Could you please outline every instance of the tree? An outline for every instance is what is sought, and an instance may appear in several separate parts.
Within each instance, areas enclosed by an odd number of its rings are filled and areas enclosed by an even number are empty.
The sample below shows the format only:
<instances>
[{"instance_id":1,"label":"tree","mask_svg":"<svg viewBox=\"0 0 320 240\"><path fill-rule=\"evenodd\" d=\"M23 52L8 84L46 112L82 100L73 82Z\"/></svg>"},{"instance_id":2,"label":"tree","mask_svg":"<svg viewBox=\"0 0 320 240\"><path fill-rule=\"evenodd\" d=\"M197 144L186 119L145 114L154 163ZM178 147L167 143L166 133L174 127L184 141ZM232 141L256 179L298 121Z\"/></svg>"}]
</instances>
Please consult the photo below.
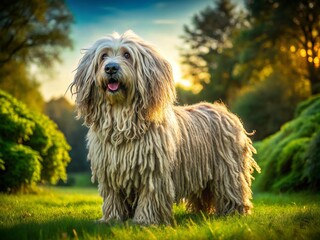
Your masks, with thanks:
<instances>
[{"instance_id":1,"label":"tree","mask_svg":"<svg viewBox=\"0 0 320 240\"><path fill-rule=\"evenodd\" d=\"M320 92L320 16L320 2L317 0L299 0L295 1L285 0L254 0L246 2L252 21L252 27L245 34L245 39L254 43L251 47L251 51L262 52L272 47L278 52L283 51L295 58L301 58L300 63L295 70L297 73L302 74L310 81L311 93L315 94ZM272 62L274 54L269 54L266 59ZM278 46L277 50L274 46Z\"/></svg>"},{"instance_id":2,"label":"tree","mask_svg":"<svg viewBox=\"0 0 320 240\"><path fill-rule=\"evenodd\" d=\"M199 13L194 16L192 20L192 27L184 26L184 34L182 37L189 48L185 49L181 49L182 61L186 68L187 75L192 79L194 84L200 84L204 87L200 94L205 100L213 101L219 99L226 101L230 98L234 98L234 89L238 89L242 84L233 77L232 73L236 62L237 53L240 49L234 48L233 39L234 35L238 34L239 30L246 25L245 17L244 13L237 10L235 5L229 0L217 0L214 7L209 6Z\"/></svg>"},{"instance_id":3,"label":"tree","mask_svg":"<svg viewBox=\"0 0 320 240\"><path fill-rule=\"evenodd\" d=\"M22 103L18 101L7 93L0 91L0 181L0 191L7 192L12 192L17 191L23 188L32 186L37 182L46 182L54 184L58 182L59 179L66 180L66 167L70 160L68 152L70 148L61 132L57 130L57 126L47 117L39 113L32 112Z\"/></svg>"},{"instance_id":4,"label":"tree","mask_svg":"<svg viewBox=\"0 0 320 240\"><path fill-rule=\"evenodd\" d=\"M60 53L63 48L73 46L69 37L70 29L70 25L73 19L63 0L23 0L15 1L5 0L1 2L0 23L0 47L1 51L0 58L0 67L11 61L16 61L23 62L27 64L32 63L37 63L43 65L48 66L59 58Z\"/></svg>"},{"instance_id":5,"label":"tree","mask_svg":"<svg viewBox=\"0 0 320 240\"><path fill-rule=\"evenodd\" d=\"M39 89L39 84L36 79L29 71L30 67L34 64L47 70L55 62L60 60L60 55L63 48L72 47L72 43L69 36L73 19L63 0L25 0L13 1L5 0L1 2L0 19L0 50L0 88L8 92L20 100L25 102L34 110L42 110L44 104ZM38 107L36 103L40 103Z\"/></svg>"}]
</instances>

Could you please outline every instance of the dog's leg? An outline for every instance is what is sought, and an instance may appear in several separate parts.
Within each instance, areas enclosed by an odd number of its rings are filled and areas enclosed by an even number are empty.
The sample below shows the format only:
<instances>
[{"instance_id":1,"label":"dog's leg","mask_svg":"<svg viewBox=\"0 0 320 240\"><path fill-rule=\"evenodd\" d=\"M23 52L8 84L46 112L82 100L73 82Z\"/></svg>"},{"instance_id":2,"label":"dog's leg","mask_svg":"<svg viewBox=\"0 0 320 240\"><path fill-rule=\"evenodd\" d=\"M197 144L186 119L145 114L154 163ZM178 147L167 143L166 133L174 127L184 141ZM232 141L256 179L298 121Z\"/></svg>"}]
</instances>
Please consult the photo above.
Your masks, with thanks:
<instances>
[{"instance_id":1,"label":"dog's leg","mask_svg":"<svg viewBox=\"0 0 320 240\"><path fill-rule=\"evenodd\" d=\"M152 190L147 186L143 187L142 191L140 193L138 202L136 210L134 216L133 221L138 224L145 225L158 224L162 223L167 224L172 224L173 219L172 216L172 210L174 195L173 189L172 185L171 180L166 183L160 179L155 179L159 184Z\"/></svg>"},{"instance_id":2,"label":"dog's leg","mask_svg":"<svg viewBox=\"0 0 320 240\"><path fill-rule=\"evenodd\" d=\"M214 186L215 190L214 193L215 197L215 208L216 214L221 215L231 214L236 213L244 214L249 213L252 206L250 199L251 195L251 190L249 185L244 179L244 174L240 171L230 170L230 169L220 174L219 179Z\"/></svg>"},{"instance_id":3,"label":"dog's leg","mask_svg":"<svg viewBox=\"0 0 320 240\"><path fill-rule=\"evenodd\" d=\"M121 197L120 193L118 193L113 190L109 190L105 193L101 194L103 198L104 203L103 201L102 209L103 215L102 217L98 222L104 223L102 222L109 222L114 220L117 221L122 221L126 218L125 214L127 211L126 207L122 198Z\"/></svg>"}]
</instances>

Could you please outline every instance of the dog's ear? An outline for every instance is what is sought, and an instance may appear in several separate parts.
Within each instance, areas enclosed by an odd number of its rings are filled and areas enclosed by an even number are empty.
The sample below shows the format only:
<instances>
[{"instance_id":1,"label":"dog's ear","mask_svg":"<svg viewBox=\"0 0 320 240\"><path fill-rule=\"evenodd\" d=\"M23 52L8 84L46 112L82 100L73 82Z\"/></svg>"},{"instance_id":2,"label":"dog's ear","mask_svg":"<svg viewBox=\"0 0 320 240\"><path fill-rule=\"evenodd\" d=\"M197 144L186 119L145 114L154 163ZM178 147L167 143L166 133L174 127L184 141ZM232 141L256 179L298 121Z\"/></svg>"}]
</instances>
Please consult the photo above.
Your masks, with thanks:
<instances>
[{"instance_id":1,"label":"dog's ear","mask_svg":"<svg viewBox=\"0 0 320 240\"><path fill-rule=\"evenodd\" d=\"M97 70L97 66L95 63L95 56L96 48L92 47L86 51L77 68L75 76L73 81L70 86L70 90L72 95L76 95L76 103L78 118L84 117L84 122L87 126L91 125L93 120L92 118L93 108L95 105L94 101L98 98L94 97L98 93L95 86L95 73Z\"/></svg>"},{"instance_id":2,"label":"dog's ear","mask_svg":"<svg viewBox=\"0 0 320 240\"><path fill-rule=\"evenodd\" d=\"M168 61L162 57L156 49L152 46L145 44L143 46L142 57L143 65L142 70L146 89L147 113L147 119L154 121L161 121L164 116L164 112L167 107L172 106L175 100L176 95L173 76L172 72L172 68Z\"/></svg>"}]
</instances>

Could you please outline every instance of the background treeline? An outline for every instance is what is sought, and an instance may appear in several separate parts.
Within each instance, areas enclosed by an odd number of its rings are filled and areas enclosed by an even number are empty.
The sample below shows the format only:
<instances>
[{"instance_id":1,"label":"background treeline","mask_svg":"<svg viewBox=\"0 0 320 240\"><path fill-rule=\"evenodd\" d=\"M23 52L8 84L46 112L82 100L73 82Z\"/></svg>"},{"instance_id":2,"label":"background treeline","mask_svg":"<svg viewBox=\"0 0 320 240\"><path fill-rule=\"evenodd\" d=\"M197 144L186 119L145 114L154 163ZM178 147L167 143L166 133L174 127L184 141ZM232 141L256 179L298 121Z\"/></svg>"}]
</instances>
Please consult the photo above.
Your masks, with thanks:
<instances>
[{"instance_id":1,"label":"background treeline","mask_svg":"<svg viewBox=\"0 0 320 240\"><path fill-rule=\"evenodd\" d=\"M320 2L315 0L306 1L302 0L293 1L287 0L259 0L245 1L244 7L235 4L230 0L217 0L192 18L191 24L184 26L184 33L182 37L185 43L181 51L182 60L184 67L185 77L191 80L195 84L187 91L180 87L178 91L180 105L203 100L210 101L221 100L228 104L243 120L249 131L256 130L255 140L260 140L279 130L282 124L293 118L295 109L298 103L312 95L320 92L320 70L319 65L320 51Z\"/></svg>"}]
</instances>

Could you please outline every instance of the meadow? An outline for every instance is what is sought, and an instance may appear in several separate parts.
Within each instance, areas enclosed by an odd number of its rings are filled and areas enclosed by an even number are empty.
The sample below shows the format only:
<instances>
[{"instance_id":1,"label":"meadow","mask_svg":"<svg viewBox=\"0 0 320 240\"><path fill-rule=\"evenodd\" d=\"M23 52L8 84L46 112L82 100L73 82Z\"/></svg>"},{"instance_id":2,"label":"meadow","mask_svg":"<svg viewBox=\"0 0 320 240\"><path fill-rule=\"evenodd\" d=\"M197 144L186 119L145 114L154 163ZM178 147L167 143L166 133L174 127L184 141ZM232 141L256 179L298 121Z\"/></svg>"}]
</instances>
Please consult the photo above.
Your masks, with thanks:
<instances>
[{"instance_id":1,"label":"meadow","mask_svg":"<svg viewBox=\"0 0 320 240\"><path fill-rule=\"evenodd\" d=\"M174 217L175 221L173 226L150 226L146 227L133 224L130 220L123 223L100 224L94 223L101 215L101 206L102 200L98 194L97 189L93 187L43 187L35 194L19 195L12 195L0 194L0 239L7 239L124 239L246 239L320 239L320 195L313 195L308 193L280 194L258 193L254 195L254 206L253 213L248 216L241 216L237 215L222 217L211 215L190 213L186 209L184 204L174 205Z\"/></svg>"}]
</instances>

